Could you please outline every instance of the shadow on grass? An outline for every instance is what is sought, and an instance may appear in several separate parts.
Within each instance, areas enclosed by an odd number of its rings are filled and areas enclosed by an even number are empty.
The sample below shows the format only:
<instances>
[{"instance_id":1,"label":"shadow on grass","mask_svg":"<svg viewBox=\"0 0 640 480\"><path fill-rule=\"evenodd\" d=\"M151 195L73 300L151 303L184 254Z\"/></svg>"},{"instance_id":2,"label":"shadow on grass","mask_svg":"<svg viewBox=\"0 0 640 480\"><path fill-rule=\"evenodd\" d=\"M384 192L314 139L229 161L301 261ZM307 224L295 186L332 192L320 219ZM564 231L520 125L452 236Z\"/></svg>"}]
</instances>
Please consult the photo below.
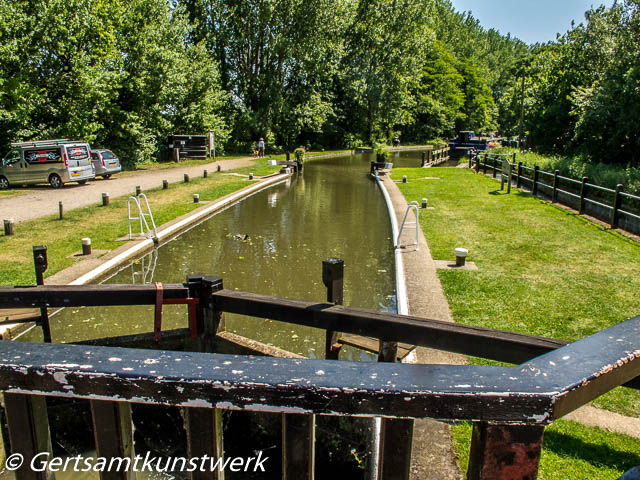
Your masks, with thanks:
<instances>
[{"instance_id":1,"label":"shadow on grass","mask_svg":"<svg viewBox=\"0 0 640 480\"><path fill-rule=\"evenodd\" d=\"M602 444L588 443L577 437L558 432L546 430L544 437L544 448L556 454L571 458L583 460L592 464L601 465L606 465L626 471L640 464L640 454L617 450L614 445Z\"/></svg>"}]
</instances>

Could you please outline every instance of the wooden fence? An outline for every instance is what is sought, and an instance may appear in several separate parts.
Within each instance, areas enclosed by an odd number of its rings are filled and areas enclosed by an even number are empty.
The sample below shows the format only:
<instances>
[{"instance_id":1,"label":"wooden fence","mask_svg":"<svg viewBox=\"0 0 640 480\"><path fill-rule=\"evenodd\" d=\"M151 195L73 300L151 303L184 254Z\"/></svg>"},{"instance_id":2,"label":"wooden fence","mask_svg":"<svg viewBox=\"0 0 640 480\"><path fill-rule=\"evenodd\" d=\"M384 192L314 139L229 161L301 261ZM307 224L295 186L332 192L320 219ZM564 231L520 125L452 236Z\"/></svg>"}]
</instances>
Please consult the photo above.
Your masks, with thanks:
<instances>
[{"instance_id":1,"label":"wooden fence","mask_svg":"<svg viewBox=\"0 0 640 480\"><path fill-rule=\"evenodd\" d=\"M491 173L494 178L502 174L503 161L507 159L512 170L511 181L516 187L527 189L535 196L573 208L581 214L585 214L609 224L611 228L619 228L631 233L640 235L640 197L624 192L624 187L620 184L614 189L604 187L590 183L587 176L579 180L559 175L558 169L552 173L541 170L537 165L532 168L524 165L520 162L516 162L517 157L515 153L510 155L481 152L474 155L469 161L469 166L479 173L481 169L484 174Z\"/></svg>"},{"instance_id":2,"label":"wooden fence","mask_svg":"<svg viewBox=\"0 0 640 480\"><path fill-rule=\"evenodd\" d=\"M71 345L0 341L0 388L4 393L11 452L23 454L25 462L16 472L16 479L47 479L47 472L34 472L27 467L36 454L51 449L45 395L90 400L97 456L133 458L131 403L172 405L183 407L189 457L223 457L222 408L282 413L282 479L314 479L315 415L365 416L382 417L378 463L380 480L409 479L413 418L474 421L468 479L536 478L545 426L621 384L638 389L640 370L640 317L636 317L574 343L522 334L342 306L342 262L331 258L323 263L323 281L327 289L328 303L316 303L224 289L222 278L191 274L185 284L0 287L0 308L40 308L90 306L155 305L154 332ZM327 331L327 358L337 358L337 332L374 337L381 341L379 363L228 355L216 353L224 312L318 328ZM517 364L512 367L394 364L398 342ZM162 333L158 312L164 303L183 303L190 306L188 328ZM122 349L115 346L168 344L181 338L183 351L152 351L139 348ZM130 478L130 472L107 472L100 475L106 480ZM219 472L195 472L190 478L224 478Z\"/></svg>"},{"instance_id":3,"label":"wooden fence","mask_svg":"<svg viewBox=\"0 0 640 480\"><path fill-rule=\"evenodd\" d=\"M444 145L437 145L431 150L423 151L422 156L421 167L430 167L439 165L448 161L450 157L449 156L450 151L448 146Z\"/></svg>"}]
</instances>

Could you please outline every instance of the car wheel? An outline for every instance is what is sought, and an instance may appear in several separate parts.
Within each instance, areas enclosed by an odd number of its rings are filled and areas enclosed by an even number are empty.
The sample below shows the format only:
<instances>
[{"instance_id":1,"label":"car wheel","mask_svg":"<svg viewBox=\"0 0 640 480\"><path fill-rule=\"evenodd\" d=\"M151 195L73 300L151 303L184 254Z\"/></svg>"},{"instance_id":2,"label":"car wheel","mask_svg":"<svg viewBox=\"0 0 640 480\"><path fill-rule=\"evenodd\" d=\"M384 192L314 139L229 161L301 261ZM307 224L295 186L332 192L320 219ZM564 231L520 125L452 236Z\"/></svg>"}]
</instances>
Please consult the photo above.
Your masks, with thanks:
<instances>
[{"instance_id":1,"label":"car wheel","mask_svg":"<svg viewBox=\"0 0 640 480\"><path fill-rule=\"evenodd\" d=\"M87 180L81 180L77 182L78 184L83 185L87 183Z\"/></svg>"},{"instance_id":2,"label":"car wheel","mask_svg":"<svg viewBox=\"0 0 640 480\"><path fill-rule=\"evenodd\" d=\"M110 178L111 176L111 174L105 174L107 175L103 175L103 177L105 180Z\"/></svg>"},{"instance_id":3,"label":"car wheel","mask_svg":"<svg viewBox=\"0 0 640 480\"><path fill-rule=\"evenodd\" d=\"M8 179L2 176L0 176L0 190L4 190L8 189L10 185Z\"/></svg>"},{"instance_id":4,"label":"car wheel","mask_svg":"<svg viewBox=\"0 0 640 480\"><path fill-rule=\"evenodd\" d=\"M55 174L51 174L49 178L49 182L52 188L61 188L63 185L62 181L59 175Z\"/></svg>"}]
</instances>

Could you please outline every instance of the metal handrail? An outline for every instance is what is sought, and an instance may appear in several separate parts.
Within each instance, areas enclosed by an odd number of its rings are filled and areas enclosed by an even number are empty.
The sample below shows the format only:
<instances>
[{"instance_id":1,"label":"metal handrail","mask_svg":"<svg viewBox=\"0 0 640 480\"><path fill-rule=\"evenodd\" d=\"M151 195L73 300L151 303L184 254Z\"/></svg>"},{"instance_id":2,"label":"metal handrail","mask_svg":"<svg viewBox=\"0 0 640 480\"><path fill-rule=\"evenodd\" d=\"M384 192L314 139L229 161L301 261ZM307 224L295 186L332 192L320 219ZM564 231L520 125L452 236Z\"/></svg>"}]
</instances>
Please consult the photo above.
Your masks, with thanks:
<instances>
[{"instance_id":1,"label":"metal handrail","mask_svg":"<svg viewBox=\"0 0 640 480\"><path fill-rule=\"evenodd\" d=\"M400 239L402 234L405 227L415 230L415 241L416 251L420 250L418 240L419 238L418 233L419 225L418 221L419 217L419 210L418 212L419 205L417 201L413 201L408 204L401 227L399 231L396 244L396 248L399 248L400 244ZM411 210L413 210L415 217L415 222L407 222L407 218Z\"/></svg>"}]
</instances>

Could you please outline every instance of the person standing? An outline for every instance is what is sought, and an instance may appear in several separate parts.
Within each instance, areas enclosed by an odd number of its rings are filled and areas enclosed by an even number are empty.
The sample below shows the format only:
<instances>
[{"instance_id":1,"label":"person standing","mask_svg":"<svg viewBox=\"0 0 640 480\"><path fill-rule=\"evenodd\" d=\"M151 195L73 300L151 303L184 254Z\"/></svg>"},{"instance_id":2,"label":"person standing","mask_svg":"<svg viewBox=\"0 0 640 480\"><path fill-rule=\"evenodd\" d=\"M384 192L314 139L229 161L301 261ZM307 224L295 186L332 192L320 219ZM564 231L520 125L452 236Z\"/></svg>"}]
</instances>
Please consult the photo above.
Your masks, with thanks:
<instances>
[{"instance_id":1,"label":"person standing","mask_svg":"<svg viewBox=\"0 0 640 480\"><path fill-rule=\"evenodd\" d=\"M264 139L262 137L259 139L258 146L258 156L260 157L264 157L264 153L265 147Z\"/></svg>"}]
</instances>

